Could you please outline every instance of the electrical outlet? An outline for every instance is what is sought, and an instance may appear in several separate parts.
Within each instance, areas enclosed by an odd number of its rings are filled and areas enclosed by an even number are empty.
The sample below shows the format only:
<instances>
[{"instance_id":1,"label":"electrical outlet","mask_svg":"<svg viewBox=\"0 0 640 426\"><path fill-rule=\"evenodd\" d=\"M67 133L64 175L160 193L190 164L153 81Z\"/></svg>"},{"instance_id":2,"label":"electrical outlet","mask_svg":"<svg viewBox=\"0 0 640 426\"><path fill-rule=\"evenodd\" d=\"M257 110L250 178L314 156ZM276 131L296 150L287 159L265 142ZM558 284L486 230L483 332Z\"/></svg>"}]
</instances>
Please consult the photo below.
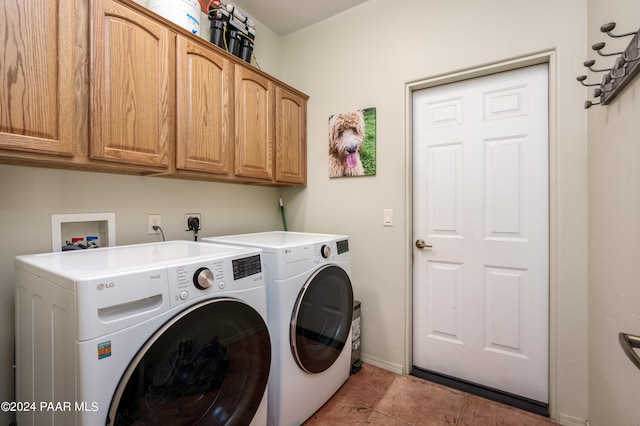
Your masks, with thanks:
<instances>
[{"instance_id":1,"label":"electrical outlet","mask_svg":"<svg viewBox=\"0 0 640 426\"><path fill-rule=\"evenodd\" d=\"M185 231L191 231L189 228L188 222L190 218L194 217L198 218L199 222L199 228L202 229L202 221L201 214L199 213L186 213L184 217L184 225Z\"/></svg>"},{"instance_id":2,"label":"electrical outlet","mask_svg":"<svg viewBox=\"0 0 640 426\"><path fill-rule=\"evenodd\" d=\"M157 214L148 214L148 235L159 234L161 230L155 230L154 231L153 226L161 226L161 215Z\"/></svg>"}]
</instances>

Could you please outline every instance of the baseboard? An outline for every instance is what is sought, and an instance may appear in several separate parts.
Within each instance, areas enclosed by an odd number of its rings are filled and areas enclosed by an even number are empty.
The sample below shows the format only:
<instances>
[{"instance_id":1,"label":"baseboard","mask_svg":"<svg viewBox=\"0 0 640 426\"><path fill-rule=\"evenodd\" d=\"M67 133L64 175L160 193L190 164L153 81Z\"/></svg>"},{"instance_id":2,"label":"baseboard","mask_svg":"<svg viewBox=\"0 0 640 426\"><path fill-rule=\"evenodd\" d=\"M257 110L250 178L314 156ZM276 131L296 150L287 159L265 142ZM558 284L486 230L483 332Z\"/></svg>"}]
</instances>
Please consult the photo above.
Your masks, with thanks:
<instances>
[{"instance_id":1,"label":"baseboard","mask_svg":"<svg viewBox=\"0 0 640 426\"><path fill-rule=\"evenodd\" d=\"M559 415L558 422L560 425L567 426L588 426L589 424L587 420L578 418L564 414L560 413Z\"/></svg>"},{"instance_id":2,"label":"baseboard","mask_svg":"<svg viewBox=\"0 0 640 426\"><path fill-rule=\"evenodd\" d=\"M362 353L360 359L365 363L377 367L390 371L397 374L404 374L402 365L392 363L367 354Z\"/></svg>"}]
</instances>

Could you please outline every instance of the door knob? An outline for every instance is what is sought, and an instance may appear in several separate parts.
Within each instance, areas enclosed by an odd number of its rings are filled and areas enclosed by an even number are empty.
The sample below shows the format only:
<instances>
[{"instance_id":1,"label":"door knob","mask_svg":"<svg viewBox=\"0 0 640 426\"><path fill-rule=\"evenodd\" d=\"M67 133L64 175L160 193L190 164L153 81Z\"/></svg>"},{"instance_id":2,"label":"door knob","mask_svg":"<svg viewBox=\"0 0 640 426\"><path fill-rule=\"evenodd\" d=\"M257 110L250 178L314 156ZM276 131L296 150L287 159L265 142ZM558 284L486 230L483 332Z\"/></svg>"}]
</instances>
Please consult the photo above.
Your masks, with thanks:
<instances>
[{"instance_id":1,"label":"door knob","mask_svg":"<svg viewBox=\"0 0 640 426\"><path fill-rule=\"evenodd\" d=\"M432 249L432 245L430 245L426 244L424 240L419 239L415 241L415 246L419 249Z\"/></svg>"}]
</instances>

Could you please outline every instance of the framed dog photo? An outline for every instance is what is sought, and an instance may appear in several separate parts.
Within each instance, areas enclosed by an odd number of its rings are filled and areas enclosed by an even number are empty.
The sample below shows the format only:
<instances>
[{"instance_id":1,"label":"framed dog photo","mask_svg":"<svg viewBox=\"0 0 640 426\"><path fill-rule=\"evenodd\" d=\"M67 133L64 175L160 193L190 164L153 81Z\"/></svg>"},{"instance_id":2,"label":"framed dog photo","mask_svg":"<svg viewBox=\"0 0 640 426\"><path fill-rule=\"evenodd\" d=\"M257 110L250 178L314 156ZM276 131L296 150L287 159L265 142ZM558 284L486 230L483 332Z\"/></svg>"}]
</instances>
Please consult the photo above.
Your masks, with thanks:
<instances>
[{"instance_id":1,"label":"framed dog photo","mask_svg":"<svg viewBox=\"0 0 640 426\"><path fill-rule=\"evenodd\" d=\"M376 108L368 108L366 109L335 114L329 117L329 130L328 134L329 150L329 178L360 176L376 175Z\"/></svg>"}]
</instances>

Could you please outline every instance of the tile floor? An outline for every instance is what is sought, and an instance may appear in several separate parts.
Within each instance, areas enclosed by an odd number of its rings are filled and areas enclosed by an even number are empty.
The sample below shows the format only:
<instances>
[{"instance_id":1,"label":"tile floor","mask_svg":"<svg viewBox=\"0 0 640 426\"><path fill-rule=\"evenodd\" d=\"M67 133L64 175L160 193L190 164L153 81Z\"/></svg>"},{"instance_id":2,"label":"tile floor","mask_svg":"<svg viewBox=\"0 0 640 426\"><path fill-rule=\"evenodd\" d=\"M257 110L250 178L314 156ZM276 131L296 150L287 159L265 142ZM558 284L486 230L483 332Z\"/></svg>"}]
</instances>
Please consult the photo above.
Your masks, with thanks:
<instances>
[{"instance_id":1,"label":"tile floor","mask_svg":"<svg viewBox=\"0 0 640 426\"><path fill-rule=\"evenodd\" d=\"M556 424L550 419L472 395L412 376L398 375L379 368L364 364L360 372L351 376L332 398L306 422L303 426L374 425L386 426L429 425L502 426L547 426Z\"/></svg>"}]
</instances>

